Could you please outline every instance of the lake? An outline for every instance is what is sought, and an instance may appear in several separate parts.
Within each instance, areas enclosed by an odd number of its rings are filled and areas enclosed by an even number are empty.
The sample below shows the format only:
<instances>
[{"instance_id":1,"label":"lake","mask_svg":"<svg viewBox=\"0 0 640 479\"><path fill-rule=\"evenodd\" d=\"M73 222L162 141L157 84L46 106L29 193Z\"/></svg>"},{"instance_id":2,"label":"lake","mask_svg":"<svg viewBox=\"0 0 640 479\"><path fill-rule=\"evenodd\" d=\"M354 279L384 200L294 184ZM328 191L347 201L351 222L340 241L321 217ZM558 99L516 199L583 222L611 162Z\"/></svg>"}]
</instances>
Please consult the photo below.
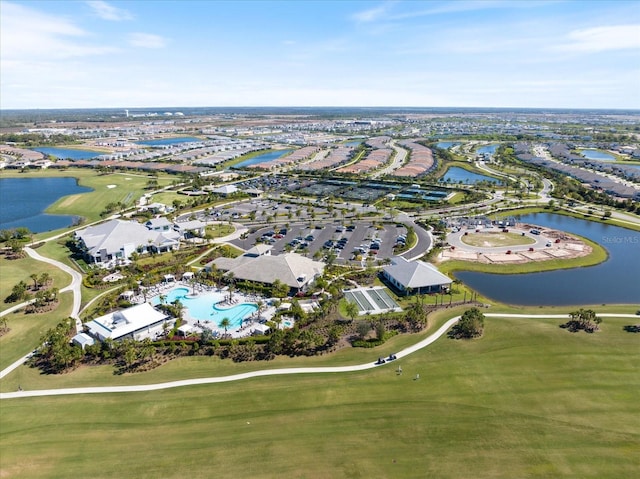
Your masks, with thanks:
<instances>
[{"instance_id":1,"label":"lake","mask_svg":"<svg viewBox=\"0 0 640 479\"><path fill-rule=\"evenodd\" d=\"M91 159L103 154L103 152L99 152L87 150L75 149L52 147L38 147L36 148L32 148L32 150L40 152L44 154L53 156L59 159L80 160Z\"/></svg>"},{"instance_id":2,"label":"lake","mask_svg":"<svg viewBox=\"0 0 640 479\"><path fill-rule=\"evenodd\" d=\"M448 149L456 145L458 145L461 143L457 142L447 141L437 142L436 146L441 149Z\"/></svg>"},{"instance_id":3,"label":"lake","mask_svg":"<svg viewBox=\"0 0 640 479\"><path fill-rule=\"evenodd\" d=\"M602 245L608 251L609 257L605 262L589 267L534 273L505 275L462 271L455 274L457 278L486 297L509 304L530 305L556 305L560 306L600 304L640 304L640 233L619 227L556 214L538 213L521 216L520 221L565 231L583 236Z\"/></svg>"},{"instance_id":4,"label":"lake","mask_svg":"<svg viewBox=\"0 0 640 479\"><path fill-rule=\"evenodd\" d=\"M588 149L580 150L580 154L586 158L591 160L606 161L615 161L617 158L612 155L598 150Z\"/></svg>"},{"instance_id":5,"label":"lake","mask_svg":"<svg viewBox=\"0 0 640 479\"><path fill-rule=\"evenodd\" d=\"M477 154L485 154L494 155L499 146L498 144L493 144L491 145L486 145L482 146L477 149Z\"/></svg>"},{"instance_id":6,"label":"lake","mask_svg":"<svg viewBox=\"0 0 640 479\"><path fill-rule=\"evenodd\" d=\"M242 168L257 164L274 160L283 156L289 153L294 150L289 149L285 150L278 150L258 155L240 163L236 164L233 168Z\"/></svg>"},{"instance_id":7,"label":"lake","mask_svg":"<svg viewBox=\"0 0 640 479\"><path fill-rule=\"evenodd\" d=\"M13 229L19 227L25 227L35 233L70 227L77 218L73 216L44 214L44 210L59 199L64 196L92 191L91 188L78 186L76 178L67 177L63 178L0 178L0 229Z\"/></svg>"},{"instance_id":8,"label":"lake","mask_svg":"<svg viewBox=\"0 0 640 479\"><path fill-rule=\"evenodd\" d=\"M148 146L163 146L194 142L203 142L204 140L199 138L191 137L178 137L176 138L167 138L157 139L143 140L135 142L136 144Z\"/></svg>"},{"instance_id":9,"label":"lake","mask_svg":"<svg viewBox=\"0 0 640 479\"><path fill-rule=\"evenodd\" d=\"M500 183L500 181L494 178L484 175L472 172L459 167L452 167L447 170L445 175L440 180L446 182L450 179L450 183L456 184L461 182L465 184L471 184L476 183L482 181L488 181L496 183Z\"/></svg>"}]
</instances>

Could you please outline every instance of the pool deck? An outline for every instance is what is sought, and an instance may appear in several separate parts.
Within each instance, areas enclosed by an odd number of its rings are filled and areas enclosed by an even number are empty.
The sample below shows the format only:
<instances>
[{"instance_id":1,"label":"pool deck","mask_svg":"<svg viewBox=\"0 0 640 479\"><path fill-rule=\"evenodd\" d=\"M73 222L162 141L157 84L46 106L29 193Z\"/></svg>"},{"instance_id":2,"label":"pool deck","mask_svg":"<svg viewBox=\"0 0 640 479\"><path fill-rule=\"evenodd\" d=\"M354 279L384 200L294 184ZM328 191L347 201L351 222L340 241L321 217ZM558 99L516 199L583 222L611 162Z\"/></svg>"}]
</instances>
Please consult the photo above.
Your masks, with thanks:
<instances>
[{"instance_id":1,"label":"pool deck","mask_svg":"<svg viewBox=\"0 0 640 479\"><path fill-rule=\"evenodd\" d=\"M197 293L215 293L222 294L225 298L228 294L228 288L209 287L198 283L194 284L181 281L171 281L153 286L146 289L146 301L144 295L137 295L130 299L132 303L140 304L146 302L152 303L157 297L177 288L184 288ZM252 294L247 294L236 291L232 293L233 300L223 299L214 305L224 308L246 303L255 304L262 301L266 306L260 315L262 319L270 320L275 315L276 309L271 303L272 299L262 297ZM183 308L183 325L191 326L191 333L200 334L204 328L211 330L215 338L222 338L225 334L224 328L219 327L215 322L198 320L190 316L188 308ZM226 333L229 338L240 338L250 336L254 333L256 324L261 324L252 315L244 319L240 328L229 328Z\"/></svg>"}]
</instances>

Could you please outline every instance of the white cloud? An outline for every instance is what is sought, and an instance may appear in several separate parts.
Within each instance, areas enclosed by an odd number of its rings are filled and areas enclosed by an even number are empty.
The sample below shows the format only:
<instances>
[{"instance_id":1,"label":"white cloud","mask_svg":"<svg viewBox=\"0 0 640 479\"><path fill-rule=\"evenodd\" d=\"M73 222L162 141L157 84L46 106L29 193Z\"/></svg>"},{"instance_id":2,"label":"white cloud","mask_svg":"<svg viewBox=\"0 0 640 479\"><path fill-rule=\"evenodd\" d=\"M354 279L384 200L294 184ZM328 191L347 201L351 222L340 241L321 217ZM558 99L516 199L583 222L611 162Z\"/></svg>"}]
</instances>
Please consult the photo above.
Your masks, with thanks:
<instances>
[{"instance_id":1,"label":"white cloud","mask_svg":"<svg viewBox=\"0 0 640 479\"><path fill-rule=\"evenodd\" d=\"M568 42L558 46L558 50L591 53L613 50L634 49L640 49L640 24L633 24L629 25L603 26L571 31L568 35Z\"/></svg>"},{"instance_id":2,"label":"white cloud","mask_svg":"<svg viewBox=\"0 0 640 479\"><path fill-rule=\"evenodd\" d=\"M118 21L131 20L133 17L129 11L115 7L102 0L92 0L86 2L87 4L100 19L112 21Z\"/></svg>"},{"instance_id":3,"label":"white cloud","mask_svg":"<svg viewBox=\"0 0 640 479\"><path fill-rule=\"evenodd\" d=\"M19 4L4 2L2 6L2 14L0 18L0 48L3 65L14 60L26 63L43 59L49 60L87 56L114 52L115 48L92 44L86 41L90 34L64 16L45 13Z\"/></svg>"},{"instance_id":4,"label":"white cloud","mask_svg":"<svg viewBox=\"0 0 640 479\"><path fill-rule=\"evenodd\" d=\"M361 23L367 23L375 21L386 16L391 7L391 3L386 3L376 7L355 13L351 16L356 22Z\"/></svg>"},{"instance_id":5,"label":"white cloud","mask_svg":"<svg viewBox=\"0 0 640 479\"><path fill-rule=\"evenodd\" d=\"M145 48L150 48L154 49L166 47L167 40L159 35L145 33L141 33L133 33L129 35L129 43L133 46Z\"/></svg>"}]
</instances>

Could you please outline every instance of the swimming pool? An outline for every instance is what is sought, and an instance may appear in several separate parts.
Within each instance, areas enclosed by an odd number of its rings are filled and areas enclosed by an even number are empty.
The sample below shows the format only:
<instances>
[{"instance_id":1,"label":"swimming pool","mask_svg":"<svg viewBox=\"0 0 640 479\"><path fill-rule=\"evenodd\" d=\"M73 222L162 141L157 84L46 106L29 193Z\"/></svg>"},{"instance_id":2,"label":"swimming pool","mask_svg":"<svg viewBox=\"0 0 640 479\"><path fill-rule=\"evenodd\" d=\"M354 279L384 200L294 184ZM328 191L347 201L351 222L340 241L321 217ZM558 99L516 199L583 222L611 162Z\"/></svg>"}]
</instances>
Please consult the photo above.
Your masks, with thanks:
<instances>
[{"instance_id":1,"label":"swimming pool","mask_svg":"<svg viewBox=\"0 0 640 479\"><path fill-rule=\"evenodd\" d=\"M230 322L230 329L238 328L242 326L242 321L258 310L257 304L251 303L243 303L231 306L227 308L217 306L225 297L224 293L214 292L199 293L196 297L189 297L190 289L183 287L178 287L168 291L165 295L165 303L171 303L178 299L188 311L189 317L196 320L214 323L215 327L220 327L220 323L224 318L228 318ZM151 300L152 304L156 305L160 304L160 296L156 296Z\"/></svg>"}]
</instances>

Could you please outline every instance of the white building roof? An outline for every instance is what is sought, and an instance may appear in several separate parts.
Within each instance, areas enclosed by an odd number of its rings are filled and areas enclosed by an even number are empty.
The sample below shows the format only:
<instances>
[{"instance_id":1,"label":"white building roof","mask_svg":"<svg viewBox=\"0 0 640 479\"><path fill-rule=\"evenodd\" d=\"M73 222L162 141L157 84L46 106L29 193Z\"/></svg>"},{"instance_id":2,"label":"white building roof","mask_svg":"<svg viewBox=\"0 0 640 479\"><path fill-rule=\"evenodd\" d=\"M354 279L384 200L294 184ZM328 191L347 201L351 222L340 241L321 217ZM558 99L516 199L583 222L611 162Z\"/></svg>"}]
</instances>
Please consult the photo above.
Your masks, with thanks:
<instances>
[{"instance_id":1,"label":"white building roof","mask_svg":"<svg viewBox=\"0 0 640 479\"><path fill-rule=\"evenodd\" d=\"M437 270L435 266L421 261L409 261L402 257L393 257L391 265L385 267L384 270L388 275L392 277L406 288L417 288L438 285L448 284L453 283L451 279Z\"/></svg>"},{"instance_id":2,"label":"white building roof","mask_svg":"<svg viewBox=\"0 0 640 479\"><path fill-rule=\"evenodd\" d=\"M214 193L226 195L234 193L238 191L238 190L237 186L233 185L223 185L221 186L213 189L212 192Z\"/></svg>"},{"instance_id":3,"label":"white building roof","mask_svg":"<svg viewBox=\"0 0 640 479\"><path fill-rule=\"evenodd\" d=\"M150 230L143 225L134 221L127 221L116 219L101 224L77 231L75 235L83 241L89 254L93 256L97 255L102 249L111 254L120 251L124 245L146 246L150 243L157 246L162 246L174 243L178 243L179 234L171 230L162 232Z\"/></svg>"},{"instance_id":4,"label":"white building roof","mask_svg":"<svg viewBox=\"0 0 640 479\"><path fill-rule=\"evenodd\" d=\"M143 303L126 309L109 313L86 323L85 326L91 335L103 339L110 338L115 340L156 323L163 321L169 317L166 314L156 309L148 303Z\"/></svg>"}]
</instances>

